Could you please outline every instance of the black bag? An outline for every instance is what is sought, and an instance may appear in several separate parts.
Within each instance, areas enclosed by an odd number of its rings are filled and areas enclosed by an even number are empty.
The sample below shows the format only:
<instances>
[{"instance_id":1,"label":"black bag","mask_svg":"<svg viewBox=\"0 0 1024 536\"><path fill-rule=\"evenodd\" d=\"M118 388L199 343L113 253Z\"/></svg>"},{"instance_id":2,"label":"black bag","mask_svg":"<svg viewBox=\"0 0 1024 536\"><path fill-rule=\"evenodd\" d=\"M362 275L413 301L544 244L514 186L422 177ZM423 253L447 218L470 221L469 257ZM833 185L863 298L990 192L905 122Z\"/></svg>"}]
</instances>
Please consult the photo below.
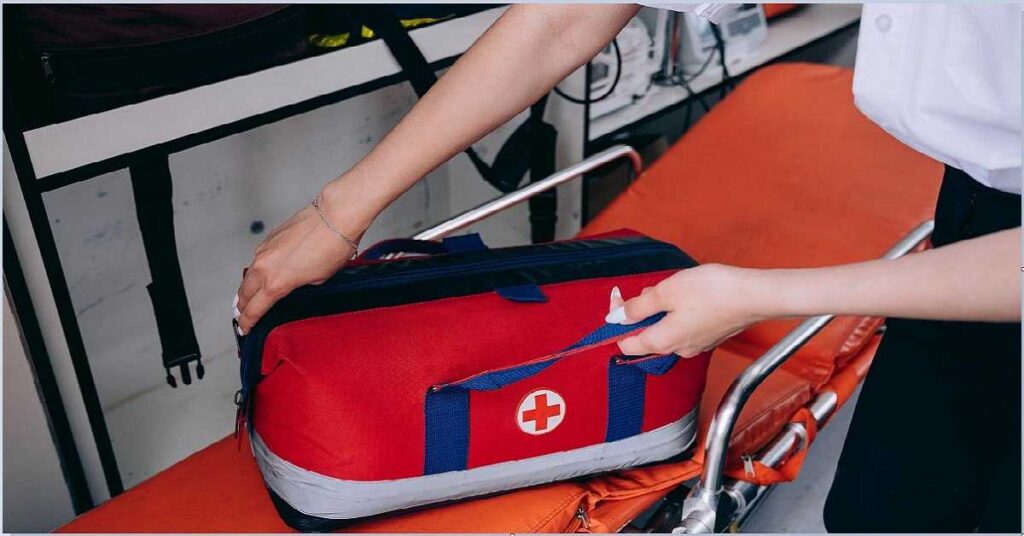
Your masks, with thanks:
<instances>
[{"instance_id":1,"label":"black bag","mask_svg":"<svg viewBox=\"0 0 1024 536\"><path fill-rule=\"evenodd\" d=\"M205 5L188 4L176 5L36 5L5 6L6 19L14 23L5 28L15 35L7 43L15 50L14 67L19 75L15 100L23 112L22 129L63 121L249 73L305 57L307 52L308 18L307 7L263 4Z\"/></svg>"}]
</instances>

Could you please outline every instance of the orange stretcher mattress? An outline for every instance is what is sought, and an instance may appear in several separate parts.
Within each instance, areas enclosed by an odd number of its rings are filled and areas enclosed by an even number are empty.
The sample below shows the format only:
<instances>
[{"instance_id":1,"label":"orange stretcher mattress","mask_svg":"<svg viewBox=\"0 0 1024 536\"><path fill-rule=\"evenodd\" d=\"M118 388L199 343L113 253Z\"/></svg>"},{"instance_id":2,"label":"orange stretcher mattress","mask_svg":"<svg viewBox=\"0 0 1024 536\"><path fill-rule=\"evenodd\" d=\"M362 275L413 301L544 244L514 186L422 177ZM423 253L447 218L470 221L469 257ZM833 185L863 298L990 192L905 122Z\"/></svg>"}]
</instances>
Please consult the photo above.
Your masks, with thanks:
<instances>
[{"instance_id":1,"label":"orange stretcher mattress","mask_svg":"<svg viewBox=\"0 0 1024 536\"><path fill-rule=\"evenodd\" d=\"M931 214L942 172L941 165L901 145L861 115L852 104L851 70L809 64L778 64L752 74L581 232L586 235L626 226L676 244L702 262L722 262L754 267L817 266L875 258ZM614 531L677 485L699 474L703 452L698 448L692 460L635 469L577 481L551 484L370 521L353 527L355 531L480 532ZM248 448L229 437L203 450L61 528L65 532L289 532L272 507ZM772 438L819 389L830 389L844 402L864 376L878 342L878 319L840 318L833 323L760 387L742 414L730 446L732 455L753 452ZM755 325L715 351L701 405L700 425L704 431L723 393L738 373L796 324L791 320ZM586 528L577 511L586 511Z\"/></svg>"}]
</instances>

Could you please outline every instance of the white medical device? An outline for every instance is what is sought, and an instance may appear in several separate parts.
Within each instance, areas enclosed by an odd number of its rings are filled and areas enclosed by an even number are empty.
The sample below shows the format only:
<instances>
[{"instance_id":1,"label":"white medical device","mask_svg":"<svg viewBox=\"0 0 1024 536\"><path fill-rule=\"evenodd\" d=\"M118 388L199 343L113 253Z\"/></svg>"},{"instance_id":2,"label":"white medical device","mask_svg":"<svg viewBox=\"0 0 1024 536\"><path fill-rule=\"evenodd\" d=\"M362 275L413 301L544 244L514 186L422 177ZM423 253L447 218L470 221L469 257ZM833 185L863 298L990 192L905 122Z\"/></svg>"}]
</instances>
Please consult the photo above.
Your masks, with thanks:
<instances>
[{"instance_id":1,"label":"white medical device","mask_svg":"<svg viewBox=\"0 0 1024 536\"><path fill-rule=\"evenodd\" d=\"M664 48L655 46L656 40L652 38L650 29L640 17L634 17L618 35L616 39L622 59L620 66L612 43L604 49L591 61L590 93L591 99L597 99L607 94L605 98L591 103L591 117L595 118L619 109L630 104L636 99L645 95L651 84L651 77L660 70ZM617 84L614 82L619 71Z\"/></svg>"},{"instance_id":2,"label":"white medical device","mask_svg":"<svg viewBox=\"0 0 1024 536\"><path fill-rule=\"evenodd\" d=\"M758 50L767 37L767 24L763 8L760 4L744 4L740 9L726 15L718 26L725 46L726 65L738 63ZM710 62L717 62L716 54L717 40L708 21L690 13L683 13L679 26L680 36L680 48L677 56L678 66L685 76L694 76L707 67Z\"/></svg>"}]
</instances>

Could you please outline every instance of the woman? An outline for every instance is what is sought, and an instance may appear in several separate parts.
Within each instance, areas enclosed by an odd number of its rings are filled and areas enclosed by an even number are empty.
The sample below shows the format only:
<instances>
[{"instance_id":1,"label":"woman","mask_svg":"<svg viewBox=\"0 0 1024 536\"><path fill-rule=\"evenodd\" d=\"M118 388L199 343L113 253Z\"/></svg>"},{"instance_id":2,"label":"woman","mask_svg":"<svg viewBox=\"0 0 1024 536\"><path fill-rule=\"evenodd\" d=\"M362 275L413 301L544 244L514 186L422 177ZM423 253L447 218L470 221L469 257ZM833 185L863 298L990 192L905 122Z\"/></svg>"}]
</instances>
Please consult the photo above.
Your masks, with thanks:
<instances>
[{"instance_id":1,"label":"woman","mask_svg":"<svg viewBox=\"0 0 1024 536\"><path fill-rule=\"evenodd\" d=\"M753 270L711 264L679 273L609 312L607 321L628 323L667 310L664 320L619 344L625 354L673 352L691 357L760 320L831 313L895 317L914 320L892 320L862 392L826 510L827 528L838 531L1019 531L1020 527L1020 68L1020 8L1012 5L867 5L863 13L854 88L857 103L863 112L900 140L948 165L936 214L935 249L900 259L805 270ZM239 329L247 332L275 301L300 285L322 282L352 258L358 238L384 208L424 175L530 105L602 49L637 12L637 5L516 5L509 9L361 162L324 187L314 204L301 210L262 242L238 292ZM721 15L721 5L668 5L713 18Z\"/></svg>"}]
</instances>

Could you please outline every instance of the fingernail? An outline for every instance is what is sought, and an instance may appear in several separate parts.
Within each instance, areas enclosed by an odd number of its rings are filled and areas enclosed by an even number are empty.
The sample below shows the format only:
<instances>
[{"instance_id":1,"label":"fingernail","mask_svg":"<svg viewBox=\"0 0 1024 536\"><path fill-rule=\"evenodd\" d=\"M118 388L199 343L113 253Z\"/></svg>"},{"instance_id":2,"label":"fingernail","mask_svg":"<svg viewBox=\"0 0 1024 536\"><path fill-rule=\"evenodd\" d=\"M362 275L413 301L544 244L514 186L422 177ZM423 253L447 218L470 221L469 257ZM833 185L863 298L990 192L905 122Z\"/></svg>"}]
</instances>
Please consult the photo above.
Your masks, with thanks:
<instances>
[{"instance_id":1,"label":"fingernail","mask_svg":"<svg viewBox=\"0 0 1024 536\"><path fill-rule=\"evenodd\" d=\"M244 334L240 326L236 325L236 331L239 336L244 336Z\"/></svg>"},{"instance_id":2,"label":"fingernail","mask_svg":"<svg viewBox=\"0 0 1024 536\"><path fill-rule=\"evenodd\" d=\"M239 318L241 313L237 307L238 306L234 306L233 309L233 317L236 321Z\"/></svg>"},{"instance_id":3,"label":"fingernail","mask_svg":"<svg viewBox=\"0 0 1024 536\"><path fill-rule=\"evenodd\" d=\"M626 319L625 311L623 305L611 310L605 317L605 322L613 324L621 324L625 323Z\"/></svg>"},{"instance_id":4,"label":"fingernail","mask_svg":"<svg viewBox=\"0 0 1024 536\"><path fill-rule=\"evenodd\" d=\"M611 291L611 298L613 301L622 299L621 291L620 291L619 287L615 286Z\"/></svg>"}]
</instances>

